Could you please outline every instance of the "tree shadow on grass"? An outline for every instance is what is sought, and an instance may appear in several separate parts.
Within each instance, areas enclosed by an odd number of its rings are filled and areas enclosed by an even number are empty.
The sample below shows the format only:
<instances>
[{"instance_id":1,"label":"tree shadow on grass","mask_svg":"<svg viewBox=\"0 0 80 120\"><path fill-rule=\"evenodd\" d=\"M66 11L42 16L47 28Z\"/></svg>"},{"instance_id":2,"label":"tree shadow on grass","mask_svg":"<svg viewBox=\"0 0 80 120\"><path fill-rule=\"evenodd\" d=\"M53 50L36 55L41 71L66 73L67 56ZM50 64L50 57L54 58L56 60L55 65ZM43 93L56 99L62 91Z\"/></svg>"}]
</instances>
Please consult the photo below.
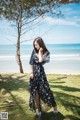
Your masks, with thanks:
<instances>
[{"instance_id":1,"label":"tree shadow on grass","mask_svg":"<svg viewBox=\"0 0 80 120\"><path fill-rule=\"evenodd\" d=\"M75 97L77 96L70 95L66 93L54 92L54 93L56 97L57 102L58 100L58 104L62 105L60 106L64 106L64 107L67 111L71 111L73 113L73 117L75 117L75 115L79 115L80 113L80 97ZM75 120L74 118L73 120Z\"/></svg>"},{"instance_id":2,"label":"tree shadow on grass","mask_svg":"<svg viewBox=\"0 0 80 120\"><path fill-rule=\"evenodd\" d=\"M23 97L20 97L16 94L12 93L12 91L16 91L21 92L18 90L23 89L23 91L26 90L26 92L29 91L29 86L28 81L23 80L25 79L22 80L22 76L17 78L16 76L16 78L12 78L12 76L8 75L10 76L6 76L4 77L0 75L0 79L3 79L1 80L0 81L0 90L5 89L6 93L10 94L9 95L10 100L12 100L12 101L11 103L7 102L6 104L5 99L7 99L9 98L5 95L7 94L2 94L0 98L1 98L0 102L1 100L0 109L3 111L7 111L9 114L9 120L15 120L13 119L17 120L21 120L22 117L24 119L22 120L26 120L26 119L28 115L28 113L26 112L28 108L28 103L25 102L22 98Z\"/></svg>"},{"instance_id":3,"label":"tree shadow on grass","mask_svg":"<svg viewBox=\"0 0 80 120\"><path fill-rule=\"evenodd\" d=\"M30 115L29 112L26 112L28 108L25 109L26 106L27 108L27 106L22 98L14 95L13 93L12 95L12 91L19 91L17 90L21 89L29 91L29 86L28 82L23 79L22 78L21 76L17 78L17 77L15 78L11 76L10 76L3 78L5 80L1 81L0 82L0 91L2 88L6 89L6 90L10 95L12 99L14 102L14 103L13 107L10 106L5 109L10 112L10 119L8 120L15 120L13 119L18 120L38 120L38 119ZM79 115L80 111L80 97L76 97L72 95L67 94L66 92L72 92L80 91L80 89L78 88L71 87L59 85L50 85L52 88L58 88L64 91L65 91L65 93L61 93L60 91L56 91L54 92L56 100L57 102L58 100L58 104L62 105L60 106L64 106L64 107L67 111L71 111L73 114L72 116L68 115L65 116L68 118L70 119L68 120L78 120L77 118L79 117L75 116L77 117L74 116L77 115ZM43 114L41 120L63 120L65 119L64 115L63 115L60 113L59 112L57 116L52 113L54 112L48 112L50 113ZM2 79L1 76L0 79ZM58 78L61 79L63 78ZM56 79L55 81L57 81ZM53 83L55 84L55 82ZM33 116L33 113L32 114Z\"/></svg>"},{"instance_id":4,"label":"tree shadow on grass","mask_svg":"<svg viewBox=\"0 0 80 120\"><path fill-rule=\"evenodd\" d=\"M49 78L49 81L52 82L58 81L64 79L66 79L68 77L66 76L62 75L64 76L58 77L54 78L56 77ZM48 80L49 75L47 78Z\"/></svg>"},{"instance_id":5,"label":"tree shadow on grass","mask_svg":"<svg viewBox=\"0 0 80 120\"><path fill-rule=\"evenodd\" d=\"M68 87L68 86L56 85L49 85L53 88L57 88L61 89L65 91L72 92L79 92L80 90L80 88Z\"/></svg>"},{"instance_id":6,"label":"tree shadow on grass","mask_svg":"<svg viewBox=\"0 0 80 120\"><path fill-rule=\"evenodd\" d=\"M60 113L60 112L56 114L53 113L53 112L50 112L46 113L42 113L41 119L40 117L39 119L36 115L33 120L64 120L65 118L65 116Z\"/></svg>"},{"instance_id":7,"label":"tree shadow on grass","mask_svg":"<svg viewBox=\"0 0 80 120\"><path fill-rule=\"evenodd\" d=\"M64 77L58 77L57 80L63 79L68 77L66 76L62 76Z\"/></svg>"},{"instance_id":8,"label":"tree shadow on grass","mask_svg":"<svg viewBox=\"0 0 80 120\"><path fill-rule=\"evenodd\" d=\"M2 110L4 110L9 113L9 120L20 120L20 118L23 118L23 120L27 120L25 119L28 116L28 113L27 114L24 107L25 105L24 101L21 98L12 94L10 91L7 91L7 93L9 93L10 94L10 96L13 102L12 103L7 103L6 105L5 104L0 105L0 107ZM7 106L6 106L7 105ZM24 106L23 105L24 105ZM25 118L24 118L25 117Z\"/></svg>"},{"instance_id":9,"label":"tree shadow on grass","mask_svg":"<svg viewBox=\"0 0 80 120\"><path fill-rule=\"evenodd\" d=\"M62 81L58 82L52 81L48 82L51 83L56 83L61 84L62 82L62 84L66 82Z\"/></svg>"},{"instance_id":10,"label":"tree shadow on grass","mask_svg":"<svg viewBox=\"0 0 80 120\"><path fill-rule=\"evenodd\" d=\"M15 90L16 91L20 89L21 88L27 90L29 90L29 84L27 80L25 81L24 79L20 79L23 77L21 76L22 77L12 78L12 76L8 75L10 76L4 77L6 78L0 77L1 80L2 78L2 81L0 81L0 91L3 87L4 88L7 90L11 91ZM26 79L27 79L27 78L26 77Z\"/></svg>"},{"instance_id":11,"label":"tree shadow on grass","mask_svg":"<svg viewBox=\"0 0 80 120\"><path fill-rule=\"evenodd\" d=\"M66 118L70 118L70 120L80 120L80 118L76 117L77 116L67 115Z\"/></svg>"},{"instance_id":12,"label":"tree shadow on grass","mask_svg":"<svg viewBox=\"0 0 80 120\"><path fill-rule=\"evenodd\" d=\"M53 90L53 92L55 95L56 101L59 101L57 102L60 106L64 106L65 110L68 111L72 112L74 114L70 116L70 115L65 116L68 118L65 120L69 119L67 120L79 120L80 118L77 117L80 115L80 97L76 97L75 95L77 91L78 93L80 90L80 88L71 87L59 85L56 85L54 81L54 85L51 85L50 83L51 88L57 88L63 91L58 91L54 92ZM74 95L71 95L70 92L74 92Z\"/></svg>"}]
</instances>

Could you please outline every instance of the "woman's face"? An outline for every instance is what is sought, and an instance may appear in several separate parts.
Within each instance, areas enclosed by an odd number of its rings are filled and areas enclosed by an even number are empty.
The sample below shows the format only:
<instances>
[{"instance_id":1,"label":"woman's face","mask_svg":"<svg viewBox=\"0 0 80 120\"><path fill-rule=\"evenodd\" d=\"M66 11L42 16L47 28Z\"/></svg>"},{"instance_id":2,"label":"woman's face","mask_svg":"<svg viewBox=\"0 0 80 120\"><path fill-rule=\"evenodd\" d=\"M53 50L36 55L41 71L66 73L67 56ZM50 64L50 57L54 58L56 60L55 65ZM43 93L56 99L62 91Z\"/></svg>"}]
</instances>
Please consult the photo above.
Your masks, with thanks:
<instances>
[{"instance_id":1,"label":"woman's face","mask_svg":"<svg viewBox=\"0 0 80 120\"><path fill-rule=\"evenodd\" d=\"M38 45L37 41L35 41L34 45L37 50L41 49L40 48L39 43Z\"/></svg>"}]
</instances>

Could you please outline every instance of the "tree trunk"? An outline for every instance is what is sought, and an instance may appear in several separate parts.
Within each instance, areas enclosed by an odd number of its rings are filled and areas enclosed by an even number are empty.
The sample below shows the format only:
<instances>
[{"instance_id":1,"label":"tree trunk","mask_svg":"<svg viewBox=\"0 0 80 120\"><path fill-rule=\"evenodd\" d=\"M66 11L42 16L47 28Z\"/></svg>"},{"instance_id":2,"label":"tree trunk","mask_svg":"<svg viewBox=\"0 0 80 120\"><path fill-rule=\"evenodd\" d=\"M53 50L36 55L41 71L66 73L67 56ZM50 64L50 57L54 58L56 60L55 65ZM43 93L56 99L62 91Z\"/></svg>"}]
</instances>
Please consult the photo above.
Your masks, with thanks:
<instances>
[{"instance_id":1,"label":"tree trunk","mask_svg":"<svg viewBox=\"0 0 80 120\"><path fill-rule=\"evenodd\" d=\"M16 59L19 66L20 73L24 73L23 70L22 64L20 56L20 41L21 31L22 21L21 20L22 16L21 14L19 21L17 23L18 27L17 25L18 35L17 44L16 48L17 46L16 51Z\"/></svg>"},{"instance_id":2,"label":"tree trunk","mask_svg":"<svg viewBox=\"0 0 80 120\"><path fill-rule=\"evenodd\" d=\"M22 64L20 56L20 37L18 37L17 44L16 48L17 46L16 53L16 59L19 66L20 73L24 73L23 70Z\"/></svg>"},{"instance_id":3,"label":"tree trunk","mask_svg":"<svg viewBox=\"0 0 80 120\"><path fill-rule=\"evenodd\" d=\"M20 36L18 36L17 44L16 55L16 59L19 66L20 73L24 73L23 70L22 64L20 56Z\"/></svg>"}]
</instances>

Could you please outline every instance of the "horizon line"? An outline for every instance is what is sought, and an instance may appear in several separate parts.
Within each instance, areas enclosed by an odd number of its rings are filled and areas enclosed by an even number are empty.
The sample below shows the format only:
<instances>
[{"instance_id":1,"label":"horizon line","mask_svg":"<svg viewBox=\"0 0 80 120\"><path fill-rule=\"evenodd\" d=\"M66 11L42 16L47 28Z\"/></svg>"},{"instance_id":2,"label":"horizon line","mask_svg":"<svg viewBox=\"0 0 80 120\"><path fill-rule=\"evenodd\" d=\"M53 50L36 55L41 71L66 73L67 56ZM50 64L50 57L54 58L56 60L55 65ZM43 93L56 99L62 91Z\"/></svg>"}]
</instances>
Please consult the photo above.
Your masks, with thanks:
<instances>
[{"instance_id":1,"label":"horizon line","mask_svg":"<svg viewBox=\"0 0 80 120\"><path fill-rule=\"evenodd\" d=\"M80 43L44 43L47 44L80 44ZM32 45L34 43L29 43L27 44L20 44L23 45ZM14 47L14 44L0 44L1 45L13 45ZM15 45L16 45L16 44L15 43Z\"/></svg>"}]
</instances>

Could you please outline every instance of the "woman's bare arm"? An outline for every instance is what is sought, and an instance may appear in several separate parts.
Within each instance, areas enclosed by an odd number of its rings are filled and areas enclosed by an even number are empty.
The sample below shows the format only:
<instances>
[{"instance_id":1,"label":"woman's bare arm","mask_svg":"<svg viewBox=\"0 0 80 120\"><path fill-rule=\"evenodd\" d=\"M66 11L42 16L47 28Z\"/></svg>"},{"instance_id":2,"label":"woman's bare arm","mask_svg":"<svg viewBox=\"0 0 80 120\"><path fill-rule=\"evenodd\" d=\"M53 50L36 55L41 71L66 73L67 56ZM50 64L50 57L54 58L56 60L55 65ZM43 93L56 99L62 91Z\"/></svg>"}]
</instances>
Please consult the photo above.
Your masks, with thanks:
<instances>
[{"instance_id":1,"label":"woman's bare arm","mask_svg":"<svg viewBox=\"0 0 80 120\"><path fill-rule=\"evenodd\" d=\"M33 65L30 65L30 73L33 73Z\"/></svg>"},{"instance_id":2,"label":"woman's bare arm","mask_svg":"<svg viewBox=\"0 0 80 120\"><path fill-rule=\"evenodd\" d=\"M30 65L30 77L32 80L34 76L33 71L33 65Z\"/></svg>"},{"instance_id":3,"label":"woman's bare arm","mask_svg":"<svg viewBox=\"0 0 80 120\"><path fill-rule=\"evenodd\" d=\"M44 49L40 48L38 56L39 60L39 62L42 62L43 61L42 57L43 53L43 50Z\"/></svg>"}]
</instances>

